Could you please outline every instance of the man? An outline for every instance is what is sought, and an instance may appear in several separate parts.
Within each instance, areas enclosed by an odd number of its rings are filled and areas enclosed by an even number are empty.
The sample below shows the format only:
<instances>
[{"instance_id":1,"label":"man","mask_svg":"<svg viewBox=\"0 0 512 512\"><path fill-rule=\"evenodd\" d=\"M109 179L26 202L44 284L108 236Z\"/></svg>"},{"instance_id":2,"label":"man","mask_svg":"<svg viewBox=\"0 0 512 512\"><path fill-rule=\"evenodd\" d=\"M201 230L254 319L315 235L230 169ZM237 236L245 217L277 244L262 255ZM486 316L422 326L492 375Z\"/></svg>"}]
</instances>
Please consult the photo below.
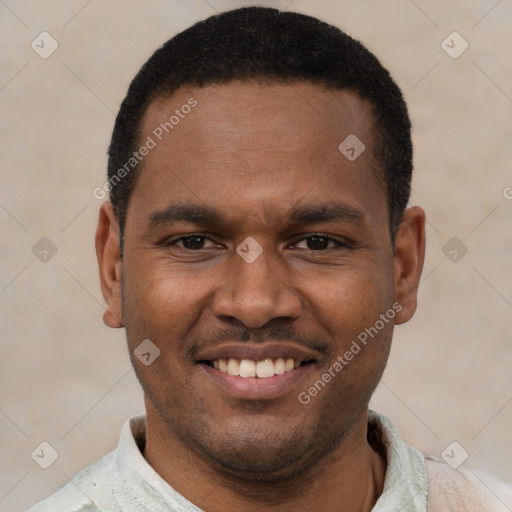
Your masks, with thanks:
<instances>
[{"instance_id":1,"label":"man","mask_svg":"<svg viewBox=\"0 0 512 512\"><path fill-rule=\"evenodd\" d=\"M512 510L512 491L502 482L478 479L469 469L456 471L404 444L390 422L367 407L385 368L394 326L412 318L425 253L424 212L420 207L408 207L412 169L410 123L403 97L388 73L362 45L335 28L310 17L263 8L247 8L224 13L192 26L158 49L133 80L116 121L109 152L108 188L111 200L101 207L96 237L102 291L107 304L104 320L109 327L125 327L131 360L144 392L146 413L125 423L117 449L86 469L53 496L33 507L33 511L280 511L381 511Z\"/></svg>"}]
</instances>

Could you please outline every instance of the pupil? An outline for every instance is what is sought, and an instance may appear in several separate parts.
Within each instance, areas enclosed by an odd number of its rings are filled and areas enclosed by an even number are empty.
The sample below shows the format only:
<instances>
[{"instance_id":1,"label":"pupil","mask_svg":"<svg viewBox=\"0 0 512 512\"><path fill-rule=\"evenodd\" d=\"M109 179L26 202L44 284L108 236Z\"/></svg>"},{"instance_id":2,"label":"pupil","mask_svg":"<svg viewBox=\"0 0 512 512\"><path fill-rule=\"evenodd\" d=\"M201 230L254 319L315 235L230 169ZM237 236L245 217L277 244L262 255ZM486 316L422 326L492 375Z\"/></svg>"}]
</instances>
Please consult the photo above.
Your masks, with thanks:
<instances>
[{"instance_id":1,"label":"pupil","mask_svg":"<svg viewBox=\"0 0 512 512\"><path fill-rule=\"evenodd\" d=\"M202 247L203 243L203 238L200 236L195 236L191 237L188 237L183 239L183 245L188 249L198 249Z\"/></svg>"},{"instance_id":2,"label":"pupil","mask_svg":"<svg viewBox=\"0 0 512 512\"><path fill-rule=\"evenodd\" d=\"M313 236L308 239L308 247L313 250L319 250L326 249L328 244L328 242L327 238L318 236Z\"/></svg>"}]
</instances>

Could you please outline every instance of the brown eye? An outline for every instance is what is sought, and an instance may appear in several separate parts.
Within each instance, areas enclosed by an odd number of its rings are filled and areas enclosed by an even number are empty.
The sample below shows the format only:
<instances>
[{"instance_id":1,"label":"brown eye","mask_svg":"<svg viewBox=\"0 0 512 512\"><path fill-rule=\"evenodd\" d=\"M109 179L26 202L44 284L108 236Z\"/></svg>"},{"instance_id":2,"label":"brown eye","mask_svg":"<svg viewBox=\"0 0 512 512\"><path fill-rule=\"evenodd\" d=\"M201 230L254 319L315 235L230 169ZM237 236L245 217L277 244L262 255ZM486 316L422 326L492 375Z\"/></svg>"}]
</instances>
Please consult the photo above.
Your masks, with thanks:
<instances>
[{"instance_id":1,"label":"brown eye","mask_svg":"<svg viewBox=\"0 0 512 512\"><path fill-rule=\"evenodd\" d=\"M315 235L307 238L307 245L309 249L316 250L323 250L328 248L329 243L330 239L326 237L318 236Z\"/></svg>"},{"instance_id":2,"label":"brown eye","mask_svg":"<svg viewBox=\"0 0 512 512\"><path fill-rule=\"evenodd\" d=\"M341 248L348 247L346 244L329 236L325 236L320 234L314 234L303 238L296 243L295 246L301 249L307 249L315 251L321 251L329 249L337 249Z\"/></svg>"},{"instance_id":3,"label":"brown eye","mask_svg":"<svg viewBox=\"0 0 512 512\"><path fill-rule=\"evenodd\" d=\"M204 245L205 239L205 237L201 236L190 236L188 237L184 237L177 241L178 242L182 242L184 248L192 250L197 249L202 249Z\"/></svg>"},{"instance_id":4,"label":"brown eye","mask_svg":"<svg viewBox=\"0 0 512 512\"><path fill-rule=\"evenodd\" d=\"M317 233L302 238L293 244L296 248L301 249L307 249L311 251L325 251L331 249L349 249L351 248L350 244L343 240L339 240L339 239Z\"/></svg>"},{"instance_id":5,"label":"brown eye","mask_svg":"<svg viewBox=\"0 0 512 512\"><path fill-rule=\"evenodd\" d=\"M190 251L197 252L202 250L217 249L223 247L207 236L199 233L192 233L186 235L180 236L172 239L168 239L162 242L162 246L168 249L186 251Z\"/></svg>"}]
</instances>

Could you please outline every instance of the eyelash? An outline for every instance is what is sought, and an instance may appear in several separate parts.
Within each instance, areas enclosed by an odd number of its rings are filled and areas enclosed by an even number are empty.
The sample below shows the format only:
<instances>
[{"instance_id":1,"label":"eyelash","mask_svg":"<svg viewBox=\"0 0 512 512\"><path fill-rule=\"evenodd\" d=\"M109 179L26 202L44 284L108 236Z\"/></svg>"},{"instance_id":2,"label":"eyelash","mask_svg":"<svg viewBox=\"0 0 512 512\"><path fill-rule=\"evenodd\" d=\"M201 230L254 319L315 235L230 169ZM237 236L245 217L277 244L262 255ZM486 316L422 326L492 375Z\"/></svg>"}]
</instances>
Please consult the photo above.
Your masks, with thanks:
<instances>
[{"instance_id":1,"label":"eyelash","mask_svg":"<svg viewBox=\"0 0 512 512\"><path fill-rule=\"evenodd\" d=\"M331 249L346 249L351 247L348 243L337 239L330 236L319 233L312 233L295 241L292 245L295 245L301 242L310 238L317 237L326 239L330 242L334 243L336 247L328 247L325 249L316 250L312 249L307 249L316 252L322 252ZM199 237L209 241L214 242L215 241L201 233L190 233L192 234L183 235L177 238L173 239L166 240L163 245L167 247L175 246L179 242L185 239L190 238ZM193 252L198 252L206 248L195 249L188 249L184 247L179 247L181 249Z\"/></svg>"}]
</instances>

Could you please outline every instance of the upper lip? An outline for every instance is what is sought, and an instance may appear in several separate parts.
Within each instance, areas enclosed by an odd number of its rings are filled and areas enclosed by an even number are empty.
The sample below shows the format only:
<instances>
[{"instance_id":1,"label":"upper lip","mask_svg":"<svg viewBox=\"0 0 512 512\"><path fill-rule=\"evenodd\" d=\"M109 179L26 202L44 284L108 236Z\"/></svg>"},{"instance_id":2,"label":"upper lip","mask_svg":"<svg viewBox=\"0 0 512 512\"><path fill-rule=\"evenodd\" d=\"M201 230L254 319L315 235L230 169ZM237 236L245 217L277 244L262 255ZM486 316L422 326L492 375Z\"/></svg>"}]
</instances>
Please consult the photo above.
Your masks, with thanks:
<instances>
[{"instance_id":1,"label":"upper lip","mask_svg":"<svg viewBox=\"0 0 512 512\"><path fill-rule=\"evenodd\" d=\"M313 359L317 359L317 354L306 347L292 343L264 343L252 344L248 342L240 344L238 343L225 344L213 347L209 347L202 350L198 353L197 361L211 361L223 358L247 359L256 361L260 361L269 358L292 358L299 361L308 361Z\"/></svg>"}]
</instances>

